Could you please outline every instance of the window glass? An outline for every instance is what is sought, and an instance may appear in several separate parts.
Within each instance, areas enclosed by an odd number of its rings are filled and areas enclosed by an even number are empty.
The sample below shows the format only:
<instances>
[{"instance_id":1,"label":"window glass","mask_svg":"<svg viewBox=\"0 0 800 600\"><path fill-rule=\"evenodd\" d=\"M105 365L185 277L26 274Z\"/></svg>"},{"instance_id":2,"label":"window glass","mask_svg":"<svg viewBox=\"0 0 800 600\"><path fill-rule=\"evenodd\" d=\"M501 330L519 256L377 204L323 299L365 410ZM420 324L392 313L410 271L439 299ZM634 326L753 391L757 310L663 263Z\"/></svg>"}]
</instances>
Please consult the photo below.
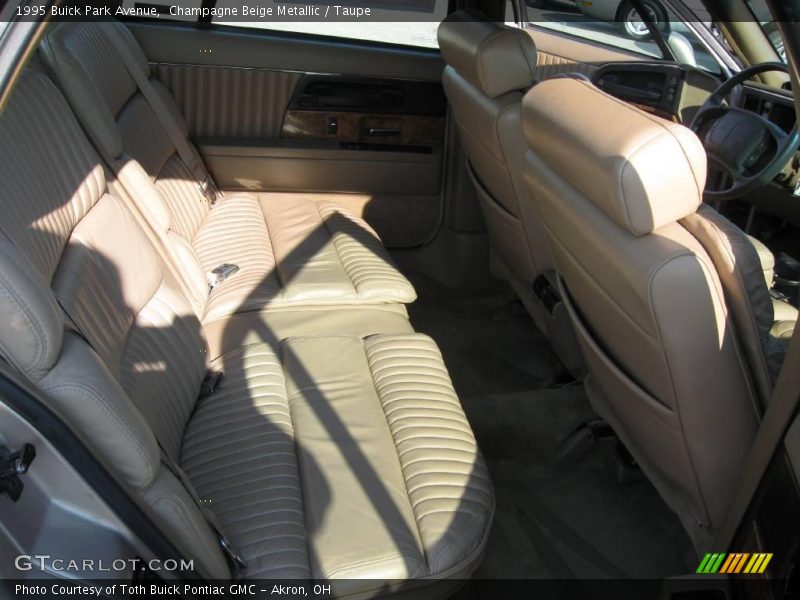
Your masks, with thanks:
<instances>
[{"instance_id":1,"label":"window glass","mask_svg":"<svg viewBox=\"0 0 800 600\"><path fill-rule=\"evenodd\" d=\"M687 64L717 75L722 74L722 69L717 59L694 30L703 27L707 28L710 24L710 16L697 0L692 2L686 2L685 6L690 9L695 18L691 23L685 23L672 11L668 10L669 24L665 38L677 62L683 64Z\"/></svg>"},{"instance_id":2,"label":"window glass","mask_svg":"<svg viewBox=\"0 0 800 600\"><path fill-rule=\"evenodd\" d=\"M127 11L137 11L129 14L140 18L153 16L153 12L157 13L158 20L164 20L190 22L196 22L200 21L199 14L202 4L202 0L148 0L144 1L138 0L123 0L121 7Z\"/></svg>"},{"instance_id":3,"label":"window glass","mask_svg":"<svg viewBox=\"0 0 800 600\"><path fill-rule=\"evenodd\" d=\"M781 60L786 63L786 55L783 40L779 29L776 22L774 22L771 14L766 4L765 0L747 0L748 5L752 11L755 18L760 25L763 31L776 51Z\"/></svg>"},{"instance_id":4,"label":"window glass","mask_svg":"<svg viewBox=\"0 0 800 600\"><path fill-rule=\"evenodd\" d=\"M448 0L407 0L403 2L385 2L386 8L369 8L370 14L360 16L336 14L336 5L318 5L320 14L311 20L304 20L301 15L296 19L281 17L278 12L283 7L292 6L280 1L263 0L258 4L262 9L273 8L276 18L265 17L249 22L222 18L214 19L214 22L227 25L330 36L419 47L438 48L437 35L438 24L447 16ZM243 6L243 0L219 0L217 6ZM377 3L369 3L374 7ZM324 16L326 9L328 14Z\"/></svg>"},{"instance_id":5,"label":"window glass","mask_svg":"<svg viewBox=\"0 0 800 600\"><path fill-rule=\"evenodd\" d=\"M752 13L754 20L759 23L762 30L782 62L786 63L786 56L783 39L777 25L773 18L765 0L746 0L747 5ZM732 52L726 39L724 39L718 26L712 19L710 15L702 5L698 4L699 0L685 0L687 5L697 16L699 21Z\"/></svg>"},{"instance_id":6,"label":"window glass","mask_svg":"<svg viewBox=\"0 0 800 600\"><path fill-rule=\"evenodd\" d=\"M526 0L528 21L533 25L656 58L663 58L662 53L635 7L627 0ZM653 19L663 24L665 18ZM654 0L643 0L650 3Z\"/></svg>"},{"instance_id":7,"label":"window glass","mask_svg":"<svg viewBox=\"0 0 800 600\"><path fill-rule=\"evenodd\" d=\"M528 19L531 24L620 49L658 59L664 58L664 54L638 10L630 0L575 0L571 2L559 0L527 0ZM658 0L641 0L642 4L662 35L676 61L716 73L721 71L718 62L693 30L693 26L686 24Z\"/></svg>"},{"instance_id":8,"label":"window glass","mask_svg":"<svg viewBox=\"0 0 800 600\"><path fill-rule=\"evenodd\" d=\"M437 48L437 25L447 16L448 0L383 0L371 2L343 2L339 5L312 0L306 3L289 3L284 0L219 0L211 3L200 0L124 0L123 7L156 8L162 20L198 21L202 18L216 24L257 29L319 35L428 48Z\"/></svg>"},{"instance_id":9,"label":"window glass","mask_svg":"<svg viewBox=\"0 0 800 600\"><path fill-rule=\"evenodd\" d=\"M504 20L506 25L511 26L516 25L516 18L514 6L512 0L506 0L505 7L505 15Z\"/></svg>"}]
</instances>

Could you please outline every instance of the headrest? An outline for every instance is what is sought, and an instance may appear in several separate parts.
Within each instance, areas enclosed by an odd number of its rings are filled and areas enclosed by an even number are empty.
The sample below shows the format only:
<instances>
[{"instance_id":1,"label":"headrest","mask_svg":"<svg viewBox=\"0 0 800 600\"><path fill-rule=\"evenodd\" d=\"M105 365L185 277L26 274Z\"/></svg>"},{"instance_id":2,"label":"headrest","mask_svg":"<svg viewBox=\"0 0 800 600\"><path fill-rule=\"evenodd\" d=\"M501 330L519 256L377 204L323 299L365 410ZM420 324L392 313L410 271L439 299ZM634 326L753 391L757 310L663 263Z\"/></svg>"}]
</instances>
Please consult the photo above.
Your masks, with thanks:
<instances>
[{"instance_id":1,"label":"headrest","mask_svg":"<svg viewBox=\"0 0 800 600\"><path fill-rule=\"evenodd\" d=\"M75 111L87 132L104 155L115 158L122 154L122 142L115 121L119 112L139 90L116 49L107 36L113 35L125 40L146 74L150 72L150 67L139 45L125 26L117 22L66 21L49 25L40 47L43 60Z\"/></svg>"},{"instance_id":2,"label":"headrest","mask_svg":"<svg viewBox=\"0 0 800 600\"><path fill-rule=\"evenodd\" d=\"M600 91L587 81L571 78L545 80L532 88L523 99L523 129L532 152L618 224L636 236L644 235L695 212L701 203L706 174L706 155L698 138L687 128L646 113Z\"/></svg>"},{"instance_id":3,"label":"headrest","mask_svg":"<svg viewBox=\"0 0 800 600\"><path fill-rule=\"evenodd\" d=\"M438 27L438 41L444 60L462 76L490 97L495 98L511 91L527 89L534 83L536 70L536 48L531 36L523 30L491 22L468 10L460 10L449 15Z\"/></svg>"}]
</instances>

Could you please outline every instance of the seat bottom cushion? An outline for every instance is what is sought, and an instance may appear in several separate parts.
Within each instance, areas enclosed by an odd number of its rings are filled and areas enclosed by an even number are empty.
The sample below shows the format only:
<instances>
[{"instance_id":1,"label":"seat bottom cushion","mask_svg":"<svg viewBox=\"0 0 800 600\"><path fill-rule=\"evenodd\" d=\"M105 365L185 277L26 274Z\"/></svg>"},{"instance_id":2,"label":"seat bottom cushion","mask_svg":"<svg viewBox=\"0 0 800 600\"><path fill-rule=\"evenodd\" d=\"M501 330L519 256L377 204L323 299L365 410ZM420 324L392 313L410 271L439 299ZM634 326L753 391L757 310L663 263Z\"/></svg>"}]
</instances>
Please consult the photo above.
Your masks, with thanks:
<instances>
[{"instance_id":1,"label":"seat bottom cushion","mask_svg":"<svg viewBox=\"0 0 800 600\"><path fill-rule=\"evenodd\" d=\"M226 197L215 205L193 240L193 245L204 270L208 272L225 263L236 264L240 269L213 289L204 316L207 321L229 314L279 305L306 305L351 303L412 302L416 297L412 286L397 269L374 231L361 219L334 204L318 203L308 199L266 194L233 194Z\"/></svg>"},{"instance_id":2,"label":"seat bottom cushion","mask_svg":"<svg viewBox=\"0 0 800 600\"><path fill-rule=\"evenodd\" d=\"M278 348L282 340L291 337L338 335L349 335L363 338L375 334L402 334L414 332L405 305L394 303L380 304L324 306L307 306L297 307L289 305L264 311L253 311L237 313L218 320L204 323L203 329L208 345L208 359L214 360L231 351L244 346L265 343L274 348Z\"/></svg>"},{"instance_id":3,"label":"seat bottom cushion","mask_svg":"<svg viewBox=\"0 0 800 600\"><path fill-rule=\"evenodd\" d=\"M420 334L297 337L282 341L275 352L268 344L255 344L225 354L214 365L225 373L218 391L200 401L185 433L181 457L183 467L237 549L247 561L247 578L396 579L466 576L476 566L483 549L493 510L493 494L488 474L435 342ZM347 583L364 589L375 582Z\"/></svg>"}]
</instances>

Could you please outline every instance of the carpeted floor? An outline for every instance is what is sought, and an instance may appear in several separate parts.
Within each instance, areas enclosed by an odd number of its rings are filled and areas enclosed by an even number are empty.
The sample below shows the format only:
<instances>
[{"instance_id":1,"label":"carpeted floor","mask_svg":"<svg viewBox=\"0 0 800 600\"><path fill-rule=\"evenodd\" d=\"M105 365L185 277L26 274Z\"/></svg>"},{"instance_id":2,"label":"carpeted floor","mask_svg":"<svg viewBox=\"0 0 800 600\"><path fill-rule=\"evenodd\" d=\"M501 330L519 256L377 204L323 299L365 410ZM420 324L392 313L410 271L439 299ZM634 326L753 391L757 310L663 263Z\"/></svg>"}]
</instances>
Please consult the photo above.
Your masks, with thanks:
<instances>
[{"instance_id":1,"label":"carpeted floor","mask_svg":"<svg viewBox=\"0 0 800 600\"><path fill-rule=\"evenodd\" d=\"M691 544L676 518L644 478L619 484L615 475L615 444L611 440L599 443L587 458L572 466L555 463L557 443L583 422L594 417L580 384L560 384L558 364L544 336L537 330L520 305L499 294L465 298L425 277L409 274L420 297L409 309L414 328L433 337L438 343L490 469L495 485L497 508L484 562L475 574L475 578L614 578L661 578L693 571L695 558Z\"/></svg>"}]
</instances>

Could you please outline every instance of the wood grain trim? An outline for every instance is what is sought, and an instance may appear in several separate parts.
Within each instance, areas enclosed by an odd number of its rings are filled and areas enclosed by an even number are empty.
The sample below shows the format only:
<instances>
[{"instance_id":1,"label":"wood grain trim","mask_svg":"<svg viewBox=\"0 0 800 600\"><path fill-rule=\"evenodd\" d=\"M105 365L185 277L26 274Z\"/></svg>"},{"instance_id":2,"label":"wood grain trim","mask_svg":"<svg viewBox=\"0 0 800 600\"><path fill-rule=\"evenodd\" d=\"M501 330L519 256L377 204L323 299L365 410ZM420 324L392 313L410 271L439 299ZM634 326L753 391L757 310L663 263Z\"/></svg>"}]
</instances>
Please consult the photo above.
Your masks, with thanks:
<instances>
[{"instance_id":1,"label":"wood grain trim","mask_svg":"<svg viewBox=\"0 0 800 600\"><path fill-rule=\"evenodd\" d=\"M446 120L442 117L407 115L392 115L364 113L288 110L285 115L281 132L281 139L332 140L347 143L360 143L406 145L433 147L442 147ZM371 136L366 133L370 128L381 129L399 129L399 135ZM338 120L337 134L328 134L328 127L330 117L334 117Z\"/></svg>"}]
</instances>

